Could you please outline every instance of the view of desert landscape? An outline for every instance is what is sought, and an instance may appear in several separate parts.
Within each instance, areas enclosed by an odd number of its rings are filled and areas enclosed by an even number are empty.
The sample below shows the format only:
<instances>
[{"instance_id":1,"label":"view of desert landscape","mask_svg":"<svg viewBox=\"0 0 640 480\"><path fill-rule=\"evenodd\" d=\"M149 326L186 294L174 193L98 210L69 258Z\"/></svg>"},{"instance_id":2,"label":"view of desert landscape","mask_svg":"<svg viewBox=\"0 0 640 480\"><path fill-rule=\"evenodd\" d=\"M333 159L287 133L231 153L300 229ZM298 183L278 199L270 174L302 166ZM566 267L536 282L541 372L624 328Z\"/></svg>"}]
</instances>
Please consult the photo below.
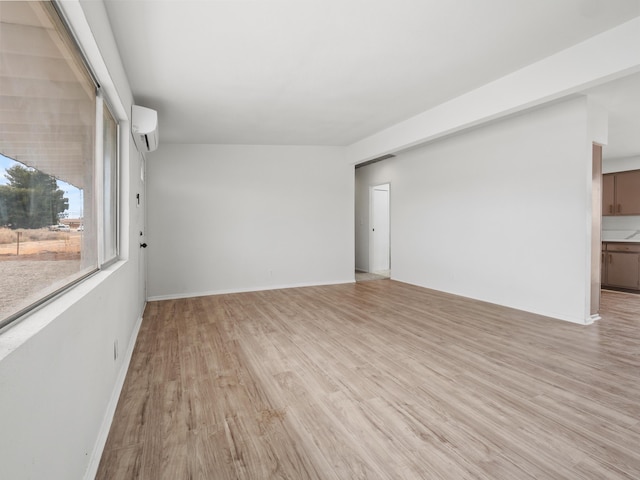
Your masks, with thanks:
<instances>
[{"instance_id":1,"label":"view of desert landscape","mask_svg":"<svg viewBox=\"0 0 640 480\"><path fill-rule=\"evenodd\" d=\"M4 292L0 298L0 319L29 305L49 291L55 291L57 284L79 271L83 231L62 232L58 231L51 231L47 228L35 229L18 229L0 228L0 291Z\"/></svg>"}]
</instances>

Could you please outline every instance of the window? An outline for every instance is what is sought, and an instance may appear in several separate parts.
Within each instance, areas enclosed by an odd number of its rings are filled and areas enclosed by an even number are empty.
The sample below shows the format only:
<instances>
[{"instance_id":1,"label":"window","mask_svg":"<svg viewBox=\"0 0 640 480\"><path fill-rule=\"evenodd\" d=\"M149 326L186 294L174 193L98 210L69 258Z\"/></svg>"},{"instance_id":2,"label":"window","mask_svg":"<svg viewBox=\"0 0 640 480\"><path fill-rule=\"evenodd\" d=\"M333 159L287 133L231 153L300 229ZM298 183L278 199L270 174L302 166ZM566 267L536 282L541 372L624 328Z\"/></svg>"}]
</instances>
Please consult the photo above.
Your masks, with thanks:
<instances>
[{"instance_id":1,"label":"window","mask_svg":"<svg viewBox=\"0 0 640 480\"><path fill-rule=\"evenodd\" d=\"M106 263L110 262L116 259L118 253L117 210L117 187L118 183L117 154L118 137L117 132L117 124L108 107L105 102L103 110L103 193L103 228L104 236L103 240L104 250L102 261Z\"/></svg>"},{"instance_id":2,"label":"window","mask_svg":"<svg viewBox=\"0 0 640 480\"><path fill-rule=\"evenodd\" d=\"M53 4L48 1L0 2L0 329L22 315L117 257L117 123L102 99L78 48ZM103 147L96 156L96 145Z\"/></svg>"}]
</instances>

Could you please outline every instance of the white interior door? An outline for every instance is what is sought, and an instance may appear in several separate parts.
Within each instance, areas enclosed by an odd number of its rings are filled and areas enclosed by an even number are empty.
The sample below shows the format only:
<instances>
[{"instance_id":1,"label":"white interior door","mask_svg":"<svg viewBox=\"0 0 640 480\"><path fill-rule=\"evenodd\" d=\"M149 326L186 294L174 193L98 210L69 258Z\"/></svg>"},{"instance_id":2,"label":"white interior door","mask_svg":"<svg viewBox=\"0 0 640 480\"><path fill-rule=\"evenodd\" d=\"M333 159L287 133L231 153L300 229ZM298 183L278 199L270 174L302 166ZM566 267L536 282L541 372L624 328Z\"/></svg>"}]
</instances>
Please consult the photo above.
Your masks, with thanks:
<instances>
[{"instance_id":1,"label":"white interior door","mask_svg":"<svg viewBox=\"0 0 640 480\"><path fill-rule=\"evenodd\" d=\"M390 211L390 184L384 184L372 187L371 196L371 224L370 271L375 272L386 271L390 269L390 223L389 219Z\"/></svg>"},{"instance_id":2,"label":"white interior door","mask_svg":"<svg viewBox=\"0 0 640 480\"><path fill-rule=\"evenodd\" d=\"M140 245L138 259L138 299L141 303L141 312L144 307L147 296L146 288L147 282L146 268L147 260L146 245L146 231L146 181L145 160L140 153L140 176L138 190L136 197L136 209L137 217L136 221L137 233L136 231L137 240Z\"/></svg>"}]
</instances>

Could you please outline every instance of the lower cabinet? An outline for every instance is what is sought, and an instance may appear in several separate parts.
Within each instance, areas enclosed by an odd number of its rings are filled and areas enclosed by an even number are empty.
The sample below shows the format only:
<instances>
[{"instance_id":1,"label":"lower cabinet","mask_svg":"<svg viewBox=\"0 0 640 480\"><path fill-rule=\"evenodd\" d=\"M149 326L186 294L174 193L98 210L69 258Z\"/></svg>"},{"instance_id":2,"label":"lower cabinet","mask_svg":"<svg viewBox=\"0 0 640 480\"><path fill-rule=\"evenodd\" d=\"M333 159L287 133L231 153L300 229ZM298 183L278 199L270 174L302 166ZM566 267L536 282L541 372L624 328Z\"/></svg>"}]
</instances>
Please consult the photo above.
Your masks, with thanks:
<instances>
[{"instance_id":1,"label":"lower cabinet","mask_svg":"<svg viewBox=\"0 0 640 480\"><path fill-rule=\"evenodd\" d=\"M602 282L603 286L640 290L640 244L618 243L603 243L603 249Z\"/></svg>"}]
</instances>

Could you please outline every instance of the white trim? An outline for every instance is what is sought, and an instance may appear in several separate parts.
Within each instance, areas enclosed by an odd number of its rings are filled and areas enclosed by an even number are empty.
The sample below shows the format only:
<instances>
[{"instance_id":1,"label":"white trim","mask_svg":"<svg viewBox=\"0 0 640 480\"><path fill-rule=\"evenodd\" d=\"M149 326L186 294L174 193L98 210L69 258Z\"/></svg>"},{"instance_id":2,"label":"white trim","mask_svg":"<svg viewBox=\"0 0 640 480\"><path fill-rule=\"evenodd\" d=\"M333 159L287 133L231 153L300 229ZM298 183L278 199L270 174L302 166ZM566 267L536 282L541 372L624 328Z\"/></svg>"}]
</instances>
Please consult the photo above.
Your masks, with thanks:
<instances>
[{"instance_id":1,"label":"white trim","mask_svg":"<svg viewBox=\"0 0 640 480\"><path fill-rule=\"evenodd\" d=\"M94 178L94 185L93 185L95 216L95 226L97 249L97 257L98 265L102 266L105 262L104 236L104 115L103 111L104 107L102 92L98 91L96 97L96 122L95 127L96 135L95 139Z\"/></svg>"},{"instance_id":2,"label":"white trim","mask_svg":"<svg viewBox=\"0 0 640 480\"><path fill-rule=\"evenodd\" d=\"M57 2L66 20L68 25L76 39L85 58L99 83L107 101L112 108L112 112L117 122L128 121L128 114L123 102L121 93L117 91L110 71L108 69L84 12L80 0L66 0Z\"/></svg>"},{"instance_id":3,"label":"white trim","mask_svg":"<svg viewBox=\"0 0 640 480\"><path fill-rule=\"evenodd\" d=\"M196 292L180 294L174 294L160 295L148 297L147 301L152 301L171 300L196 297L218 295L264 291L319 286L337 285L355 283L355 274L352 280L342 280L317 283L303 283L261 287L252 287L244 289L228 289L200 292Z\"/></svg>"},{"instance_id":4,"label":"white trim","mask_svg":"<svg viewBox=\"0 0 640 480\"><path fill-rule=\"evenodd\" d=\"M96 477L100 461L102 457L117 406L131 361L136 342L143 318L142 314L138 319L135 325L117 377L114 386L111 396L104 415L103 420L94 445L84 477L85 480L91 480Z\"/></svg>"}]
</instances>

